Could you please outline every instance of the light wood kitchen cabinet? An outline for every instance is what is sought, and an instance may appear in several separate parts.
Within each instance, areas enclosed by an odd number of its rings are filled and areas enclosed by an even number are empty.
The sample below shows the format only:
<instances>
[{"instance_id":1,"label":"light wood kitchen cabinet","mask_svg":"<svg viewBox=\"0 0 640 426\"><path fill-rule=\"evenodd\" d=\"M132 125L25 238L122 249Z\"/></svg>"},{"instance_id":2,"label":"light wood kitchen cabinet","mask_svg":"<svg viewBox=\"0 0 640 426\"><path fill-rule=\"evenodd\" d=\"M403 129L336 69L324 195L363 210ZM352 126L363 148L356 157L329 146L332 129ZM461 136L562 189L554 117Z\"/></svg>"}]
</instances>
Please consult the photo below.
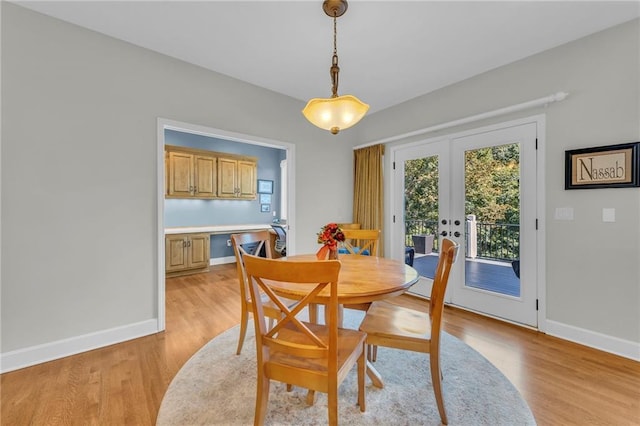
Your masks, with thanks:
<instances>
[{"instance_id":1,"label":"light wood kitchen cabinet","mask_svg":"<svg viewBox=\"0 0 640 426\"><path fill-rule=\"evenodd\" d=\"M246 159L239 159L227 157L218 157L218 198L256 199L256 182L257 164L254 160Z\"/></svg>"},{"instance_id":2,"label":"light wood kitchen cabinet","mask_svg":"<svg viewBox=\"0 0 640 426\"><path fill-rule=\"evenodd\" d=\"M256 199L257 158L177 146L165 145L165 198L192 198L205 199L230 198L252 200Z\"/></svg>"},{"instance_id":3,"label":"light wood kitchen cabinet","mask_svg":"<svg viewBox=\"0 0 640 426\"><path fill-rule=\"evenodd\" d=\"M216 196L217 182L216 163L217 157L210 155L177 151L168 151L167 166L168 184L166 193L168 197L185 198L213 198Z\"/></svg>"},{"instance_id":4,"label":"light wood kitchen cabinet","mask_svg":"<svg viewBox=\"0 0 640 426\"><path fill-rule=\"evenodd\" d=\"M192 233L194 234L173 234L165 236L165 248L166 252L165 261L165 269L167 276L175 276L208 271L210 262L210 234Z\"/></svg>"}]
</instances>

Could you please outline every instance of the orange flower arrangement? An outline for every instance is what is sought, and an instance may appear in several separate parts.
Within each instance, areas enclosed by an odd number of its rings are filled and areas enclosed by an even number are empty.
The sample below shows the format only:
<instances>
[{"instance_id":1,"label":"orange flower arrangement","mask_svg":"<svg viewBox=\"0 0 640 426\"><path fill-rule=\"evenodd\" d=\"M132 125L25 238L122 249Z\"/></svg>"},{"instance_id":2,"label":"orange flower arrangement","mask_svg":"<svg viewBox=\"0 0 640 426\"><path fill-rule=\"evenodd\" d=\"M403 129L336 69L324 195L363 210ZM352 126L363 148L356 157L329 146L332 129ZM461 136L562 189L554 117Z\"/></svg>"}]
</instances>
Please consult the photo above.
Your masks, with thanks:
<instances>
[{"instance_id":1,"label":"orange flower arrangement","mask_svg":"<svg viewBox=\"0 0 640 426\"><path fill-rule=\"evenodd\" d=\"M341 228L335 223L329 223L321 228L321 231L317 235L317 242L323 245L317 253L317 258L322 259L326 258L327 254L332 254L334 258L337 251L338 242L342 242L345 241L345 237Z\"/></svg>"}]
</instances>

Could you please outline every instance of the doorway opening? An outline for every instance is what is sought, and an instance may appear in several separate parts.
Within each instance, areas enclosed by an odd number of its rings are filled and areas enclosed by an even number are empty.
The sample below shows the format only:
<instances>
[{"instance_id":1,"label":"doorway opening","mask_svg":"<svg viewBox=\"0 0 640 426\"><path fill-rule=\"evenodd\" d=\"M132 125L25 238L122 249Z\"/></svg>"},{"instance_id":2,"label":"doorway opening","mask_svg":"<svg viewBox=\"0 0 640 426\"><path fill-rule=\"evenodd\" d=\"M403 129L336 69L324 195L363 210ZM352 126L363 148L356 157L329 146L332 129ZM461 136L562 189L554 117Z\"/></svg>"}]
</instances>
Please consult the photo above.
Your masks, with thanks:
<instances>
[{"instance_id":1,"label":"doorway opening","mask_svg":"<svg viewBox=\"0 0 640 426\"><path fill-rule=\"evenodd\" d=\"M286 173L282 174L281 163L278 161L277 170L278 175L285 176L286 201L279 203L279 207L286 207L280 213L286 217L289 233L289 250L295 251L295 192L293 192L295 175L295 146L289 143L248 135L181 122L159 118L157 129L157 254L158 265L157 276L157 290L158 330L165 330L165 213L165 159L164 152L167 131L177 132L213 138L227 142L277 149L285 151ZM198 203L204 200L193 200Z\"/></svg>"}]
</instances>

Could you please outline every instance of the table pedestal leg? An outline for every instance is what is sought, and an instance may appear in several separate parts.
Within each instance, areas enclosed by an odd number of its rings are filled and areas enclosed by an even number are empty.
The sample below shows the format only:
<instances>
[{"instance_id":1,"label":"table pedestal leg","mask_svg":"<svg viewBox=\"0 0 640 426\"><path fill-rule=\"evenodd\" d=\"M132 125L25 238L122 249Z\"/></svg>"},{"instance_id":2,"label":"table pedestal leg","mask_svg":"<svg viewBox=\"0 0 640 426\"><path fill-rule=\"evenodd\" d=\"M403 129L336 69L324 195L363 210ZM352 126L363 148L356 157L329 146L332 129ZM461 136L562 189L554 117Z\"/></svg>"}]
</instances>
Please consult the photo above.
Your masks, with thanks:
<instances>
[{"instance_id":1,"label":"table pedestal leg","mask_svg":"<svg viewBox=\"0 0 640 426\"><path fill-rule=\"evenodd\" d=\"M377 370L373 367L372 363L368 360L366 361L367 363L366 368L367 374L372 381L373 385L379 388L383 388L384 386L381 376Z\"/></svg>"}]
</instances>

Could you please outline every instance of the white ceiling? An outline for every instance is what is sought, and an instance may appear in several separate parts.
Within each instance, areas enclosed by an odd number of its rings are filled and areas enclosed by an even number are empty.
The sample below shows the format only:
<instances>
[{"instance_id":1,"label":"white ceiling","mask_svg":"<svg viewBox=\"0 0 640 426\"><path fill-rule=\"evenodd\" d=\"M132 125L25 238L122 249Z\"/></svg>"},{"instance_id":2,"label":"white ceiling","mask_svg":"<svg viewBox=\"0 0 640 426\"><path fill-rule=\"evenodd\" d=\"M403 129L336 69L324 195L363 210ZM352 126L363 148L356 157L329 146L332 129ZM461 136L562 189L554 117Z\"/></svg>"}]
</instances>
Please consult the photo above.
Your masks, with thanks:
<instances>
[{"instance_id":1,"label":"white ceiling","mask_svg":"<svg viewBox=\"0 0 640 426\"><path fill-rule=\"evenodd\" d=\"M341 66L339 94L353 94L371 105L370 112L375 112L489 70L640 16L640 1L549 1L371 1L350 0L347 13L338 20L338 52ZM261 1L15 1L20 5L132 43L304 101L314 97L329 97L331 92L329 70L333 46L332 21L322 10L322 1Z\"/></svg>"}]
</instances>

